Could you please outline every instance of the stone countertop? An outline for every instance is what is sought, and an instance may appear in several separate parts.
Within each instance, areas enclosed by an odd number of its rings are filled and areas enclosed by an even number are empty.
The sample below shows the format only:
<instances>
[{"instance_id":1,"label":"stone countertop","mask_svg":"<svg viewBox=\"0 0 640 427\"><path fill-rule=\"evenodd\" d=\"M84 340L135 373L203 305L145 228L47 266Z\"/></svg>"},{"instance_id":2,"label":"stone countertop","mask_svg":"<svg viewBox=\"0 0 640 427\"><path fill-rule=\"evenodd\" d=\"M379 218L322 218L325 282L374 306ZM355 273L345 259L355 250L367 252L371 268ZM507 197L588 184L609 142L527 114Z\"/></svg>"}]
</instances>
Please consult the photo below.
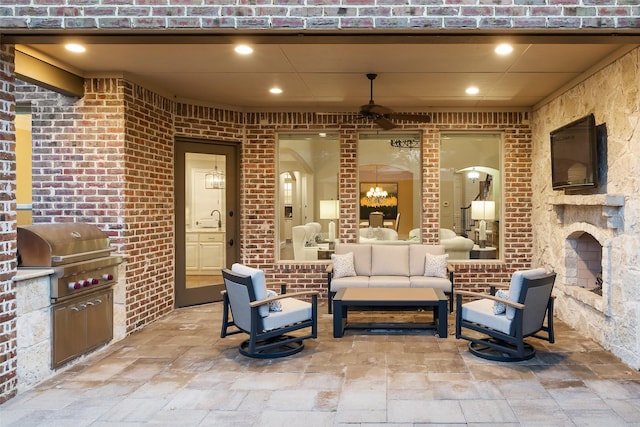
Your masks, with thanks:
<instances>
[{"instance_id":1,"label":"stone countertop","mask_svg":"<svg viewBox=\"0 0 640 427\"><path fill-rule=\"evenodd\" d=\"M34 268L27 268L21 267L23 268L18 268L16 274L12 279L14 282L27 280L50 275L54 273L54 270L50 268L44 268L40 267Z\"/></svg>"}]
</instances>

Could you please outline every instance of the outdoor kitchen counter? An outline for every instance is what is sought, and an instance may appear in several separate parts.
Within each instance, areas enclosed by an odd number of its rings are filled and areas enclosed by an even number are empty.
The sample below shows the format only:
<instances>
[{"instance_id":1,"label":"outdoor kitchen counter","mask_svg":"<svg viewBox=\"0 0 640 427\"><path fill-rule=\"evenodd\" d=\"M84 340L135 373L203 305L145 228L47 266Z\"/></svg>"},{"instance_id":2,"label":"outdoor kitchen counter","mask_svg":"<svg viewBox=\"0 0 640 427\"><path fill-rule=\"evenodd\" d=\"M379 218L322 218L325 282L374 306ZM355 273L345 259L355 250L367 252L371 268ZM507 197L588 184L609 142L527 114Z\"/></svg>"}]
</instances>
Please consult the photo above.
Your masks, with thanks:
<instances>
[{"instance_id":1,"label":"outdoor kitchen counter","mask_svg":"<svg viewBox=\"0 0 640 427\"><path fill-rule=\"evenodd\" d=\"M15 282L28 280L50 275L54 273L54 269L40 268L18 268L16 274L12 279Z\"/></svg>"}]
</instances>

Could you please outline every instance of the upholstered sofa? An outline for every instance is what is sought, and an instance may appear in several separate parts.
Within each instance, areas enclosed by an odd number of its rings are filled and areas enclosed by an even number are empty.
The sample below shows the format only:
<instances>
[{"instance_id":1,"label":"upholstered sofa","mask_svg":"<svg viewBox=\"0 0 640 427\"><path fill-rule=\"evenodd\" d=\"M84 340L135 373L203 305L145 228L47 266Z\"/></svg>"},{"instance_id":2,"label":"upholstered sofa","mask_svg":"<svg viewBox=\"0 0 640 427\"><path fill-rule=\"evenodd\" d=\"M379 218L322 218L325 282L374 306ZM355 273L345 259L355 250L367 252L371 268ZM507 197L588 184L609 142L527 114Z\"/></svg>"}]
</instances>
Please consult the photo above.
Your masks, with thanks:
<instances>
[{"instance_id":1,"label":"upholstered sofa","mask_svg":"<svg viewBox=\"0 0 640 427\"><path fill-rule=\"evenodd\" d=\"M292 242L294 257L295 260L318 260L318 250L321 248L316 241L316 237L321 233L322 227L320 223L314 222L309 222L304 225L294 226L292 229Z\"/></svg>"},{"instance_id":2,"label":"upholstered sofa","mask_svg":"<svg viewBox=\"0 0 640 427\"><path fill-rule=\"evenodd\" d=\"M332 263L327 267L329 312L331 312L333 298L339 289L353 287L404 287L425 288L429 287L442 289L449 298L451 310L453 306L454 280L453 270L447 262L448 256L441 245L406 244L402 245L339 243L335 245L335 252L332 256Z\"/></svg>"},{"instance_id":3,"label":"upholstered sofa","mask_svg":"<svg viewBox=\"0 0 640 427\"><path fill-rule=\"evenodd\" d=\"M440 243L444 246L446 254L449 254L449 259L455 260L464 259L470 259L470 252L474 245L474 241L472 240L456 234L453 230L440 228Z\"/></svg>"}]
</instances>

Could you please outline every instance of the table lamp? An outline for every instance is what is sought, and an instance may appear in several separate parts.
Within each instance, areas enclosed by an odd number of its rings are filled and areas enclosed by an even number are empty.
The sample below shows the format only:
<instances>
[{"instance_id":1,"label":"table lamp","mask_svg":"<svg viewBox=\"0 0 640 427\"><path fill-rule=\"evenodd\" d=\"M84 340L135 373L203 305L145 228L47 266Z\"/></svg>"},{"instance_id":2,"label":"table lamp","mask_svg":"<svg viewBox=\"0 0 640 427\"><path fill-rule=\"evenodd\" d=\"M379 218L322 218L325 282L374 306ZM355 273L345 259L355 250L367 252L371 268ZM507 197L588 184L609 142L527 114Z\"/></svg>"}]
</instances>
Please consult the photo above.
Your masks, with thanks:
<instances>
[{"instance_id":1,"label":"table lamp","mask_svg":"<svg viewBox=\"0 0 640 427\"><path fill-rule=\"evenodd\" d=\"M493 201L479 200L481 201L472 201L471 212L471 217L475 220L479 220L479 248L486 248L486 220L495 220L495 202Z\"/></svg>"},{"instance_id":2,"label":"table lamp","mask_svg":"<svg viewBox=\"0 0 640 427\"><path fill-rule=\"evenodd\" d=\"M320 200L320 219L329 219L330 221L328 225L328 239L331 243L335 242L336 236L336 226L334 220L339 217L339 200Z\"/></svg>"}]
</instances>

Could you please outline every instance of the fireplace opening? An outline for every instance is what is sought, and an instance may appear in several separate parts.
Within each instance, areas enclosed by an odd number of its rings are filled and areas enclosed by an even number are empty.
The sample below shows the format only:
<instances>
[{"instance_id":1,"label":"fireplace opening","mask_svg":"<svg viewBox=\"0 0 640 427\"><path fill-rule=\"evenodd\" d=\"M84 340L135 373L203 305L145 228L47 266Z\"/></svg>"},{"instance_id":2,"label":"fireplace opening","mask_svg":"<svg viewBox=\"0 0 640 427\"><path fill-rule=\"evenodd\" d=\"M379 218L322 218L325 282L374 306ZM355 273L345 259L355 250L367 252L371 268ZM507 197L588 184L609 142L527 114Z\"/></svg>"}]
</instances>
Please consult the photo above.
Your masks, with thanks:
<instances>
[{"instance_id":1,"label":"fireplace opening","mask_svg":"<svg viewBox=\"0 0 640 427\"><path fill-rule=\"evenodd\" d=\"M566 265L566 284L586 289L602 296L602 245L590 234L586 232L575 232L567 238Z\"/></svg>"}]
</instances>

